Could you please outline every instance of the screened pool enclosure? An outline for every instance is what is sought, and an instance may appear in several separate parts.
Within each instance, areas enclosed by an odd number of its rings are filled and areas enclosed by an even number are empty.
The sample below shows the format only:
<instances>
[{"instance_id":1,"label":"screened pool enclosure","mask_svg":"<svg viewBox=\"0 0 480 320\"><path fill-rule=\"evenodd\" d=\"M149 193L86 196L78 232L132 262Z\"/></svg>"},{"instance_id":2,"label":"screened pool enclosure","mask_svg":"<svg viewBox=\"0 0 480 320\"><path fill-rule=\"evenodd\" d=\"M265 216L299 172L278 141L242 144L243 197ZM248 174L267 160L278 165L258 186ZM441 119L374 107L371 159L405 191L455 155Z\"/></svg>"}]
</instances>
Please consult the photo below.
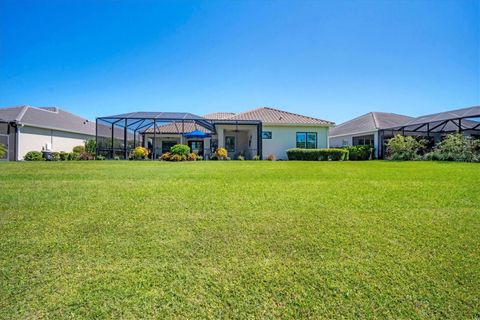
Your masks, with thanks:
<instances>
[{"instance_id":1,"label":"screened pool enclosure","mask_svg":"<svg viewBox=\"0 0 480 320\"><path fill-rule=\"evenodd\" d=\"M421 137L423 139L427 140L427 148L430 149L437 143L441 141L447 134L455 133L459 133L476 139L480 139L480 106L465 108L418 117L411 120L400 126L379 130L379 154L381 158L385 158L386 147L386 143L389 139L398 134L405 136Z\"/></svg>"},{"instance_id":2,"label":"screened pool enclosure","mask_svg":"<svg viewBox=\"0 0 480 320\"><path fill-rule=\"evenodd\" d=\"M157 159L164 153L169 151L170 147L178 143L189 145L192 151L207 159L211 158L217 148L221 147L226 148L231 159L241 155L248 159L261 155L262 143L261 135L262 125L261 121L245 120L216 120L208 119L189 113L163 112L136 112L96 118L96 129L97 155L102 155L109 159L119 158L124 159L129 159L134 147L141 146L149 149L149 159Z\"/></svg>"}]
</instances>

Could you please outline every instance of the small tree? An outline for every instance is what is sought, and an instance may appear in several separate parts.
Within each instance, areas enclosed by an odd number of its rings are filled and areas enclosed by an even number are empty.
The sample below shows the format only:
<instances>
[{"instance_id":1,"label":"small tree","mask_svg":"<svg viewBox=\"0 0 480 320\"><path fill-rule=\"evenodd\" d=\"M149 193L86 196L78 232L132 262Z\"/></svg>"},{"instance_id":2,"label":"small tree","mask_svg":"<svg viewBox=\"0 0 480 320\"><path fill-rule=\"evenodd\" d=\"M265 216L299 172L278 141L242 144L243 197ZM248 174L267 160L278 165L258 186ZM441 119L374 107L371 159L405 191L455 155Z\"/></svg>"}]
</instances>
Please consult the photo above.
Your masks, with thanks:
<instances>
[{"instance_id":1,"label":"small tree","mask_svg":"<svg viewBox=\"0 0 480 320\"><path fill-rule=\"evenodd\" d=\"M84 144L85 148L85 151L91 154L95 154L96 152L96 142L95 140L89 139L90 140L86 140Z\"/></svg>"},{"instance_id":2,"label":"small tree","mask_svg":"<svg viewBox=\"0 0 480 320\"><path fill-rule=\"evenodd\" d=\"M387 145L387 150L390 154L390 158L394 160L414 160L418 155L419 150L425 146L426 142L423 140L418 140L413 137L409 136L396 135L396 136L388 140Z\"/></svg>"}]
</instances>

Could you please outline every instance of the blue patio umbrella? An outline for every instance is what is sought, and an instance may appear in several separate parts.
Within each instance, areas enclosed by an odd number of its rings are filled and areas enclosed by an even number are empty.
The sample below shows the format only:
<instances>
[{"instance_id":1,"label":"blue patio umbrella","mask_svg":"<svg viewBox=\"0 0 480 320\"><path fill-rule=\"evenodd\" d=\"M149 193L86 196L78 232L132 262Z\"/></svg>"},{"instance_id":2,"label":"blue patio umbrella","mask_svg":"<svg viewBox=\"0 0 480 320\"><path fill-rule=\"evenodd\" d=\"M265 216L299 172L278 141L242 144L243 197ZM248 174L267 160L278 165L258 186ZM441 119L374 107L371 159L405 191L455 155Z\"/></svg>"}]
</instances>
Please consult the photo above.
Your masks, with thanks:
<instances>
[{"instance_id":1,"label":"blue patio umbrella","mask_svg":"<svg viewBox=\"0 0 480 320\"><path fill-rule=\"evenodd\" d=\"M196 130L183 134L184 137L189 138L203 138L210 137L211 135L207 133L197 130Z\"/></svg>"}]
</instances>

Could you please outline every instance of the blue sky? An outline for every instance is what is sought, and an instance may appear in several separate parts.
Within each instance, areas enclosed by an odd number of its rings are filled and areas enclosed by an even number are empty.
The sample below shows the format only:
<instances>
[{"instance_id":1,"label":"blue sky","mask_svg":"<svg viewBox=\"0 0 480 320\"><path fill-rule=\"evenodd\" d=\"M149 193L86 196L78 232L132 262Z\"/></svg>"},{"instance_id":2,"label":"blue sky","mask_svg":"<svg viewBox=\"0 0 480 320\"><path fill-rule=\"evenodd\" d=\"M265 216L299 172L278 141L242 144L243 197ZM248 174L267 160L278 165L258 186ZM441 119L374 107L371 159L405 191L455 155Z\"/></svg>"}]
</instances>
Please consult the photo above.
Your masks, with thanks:
<instances>
[{"instance_id":1,"label":"blue sky","mask_svg":"<svg viewBox=\"0 0 480 320\"><path fill-rule=\"evenodd\" d=\"M201 114L217 111L239 112L261 106L270 106L333 121L338 123L370 111L383 111L417 115L480 104L480 1L243 1L145 1L96 0L42 1L0 0L0 106L27 104L37 106L58 106L91 119L100 116L133 111L183 111Z\"/></svg>"}]
</instances>

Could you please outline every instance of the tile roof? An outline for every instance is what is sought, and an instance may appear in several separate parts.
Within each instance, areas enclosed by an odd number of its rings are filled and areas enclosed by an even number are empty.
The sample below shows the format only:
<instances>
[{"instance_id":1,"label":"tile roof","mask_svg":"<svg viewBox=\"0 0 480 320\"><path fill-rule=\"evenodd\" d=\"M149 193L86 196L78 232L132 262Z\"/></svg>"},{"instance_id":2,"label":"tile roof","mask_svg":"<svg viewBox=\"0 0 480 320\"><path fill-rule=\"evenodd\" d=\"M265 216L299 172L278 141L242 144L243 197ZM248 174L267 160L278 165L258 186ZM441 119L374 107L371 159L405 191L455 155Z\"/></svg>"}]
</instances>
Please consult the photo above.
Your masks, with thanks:
<instances>
[{"instance_id":1,"label":"tile roof","mask_svg":"<svg viewBox=\"0 0 480 320\"><path fill-rule=\"evenodd\" d=\"M234 116L235 116L235 113L229 112L214 112L216 113L211 113L203 115L203 118L207 119L216 120L225 120L229 119Z\"/></svg>"},{"instance_id":2,"label":"tile roof","mask_svg":"<svg viewBox=\"0 0 480 320\"><path fill-rule=\"evenodd\" d=\"M80 133L88 135L95 135L95 123L83 118L58 108L54 107L43 107L21 106L15 106L17 107L0 108L0 117L3 121L16 122L21 124L59 130L63 131Z\"/></svg>"},{"instance_id":3,"label":"tile roof","mask_svg":"<svg viewBox=\"0 0 480 320\"><path fill-rule=\"evenodd\" d=\"M391 113L377 112L370 112L363 115L338 125L330 129L330 136L346 135L359 133L366 132L376 131L380 129L383 129L402 124L414 118L408 116Z\"/></svg>"},{"instance_id":4,"label":"tile roof","mask_svg":"<svg viewBox=\"0 0 480 320\"><path fill-rule=\"evenodd\" d=\"M266 124L293 124L316 125L332 125L335 123L328 121L319 119L285 111L269 107L263 107L237 114L227 120L259 120Z\"/></svg>"}]
</instances>

